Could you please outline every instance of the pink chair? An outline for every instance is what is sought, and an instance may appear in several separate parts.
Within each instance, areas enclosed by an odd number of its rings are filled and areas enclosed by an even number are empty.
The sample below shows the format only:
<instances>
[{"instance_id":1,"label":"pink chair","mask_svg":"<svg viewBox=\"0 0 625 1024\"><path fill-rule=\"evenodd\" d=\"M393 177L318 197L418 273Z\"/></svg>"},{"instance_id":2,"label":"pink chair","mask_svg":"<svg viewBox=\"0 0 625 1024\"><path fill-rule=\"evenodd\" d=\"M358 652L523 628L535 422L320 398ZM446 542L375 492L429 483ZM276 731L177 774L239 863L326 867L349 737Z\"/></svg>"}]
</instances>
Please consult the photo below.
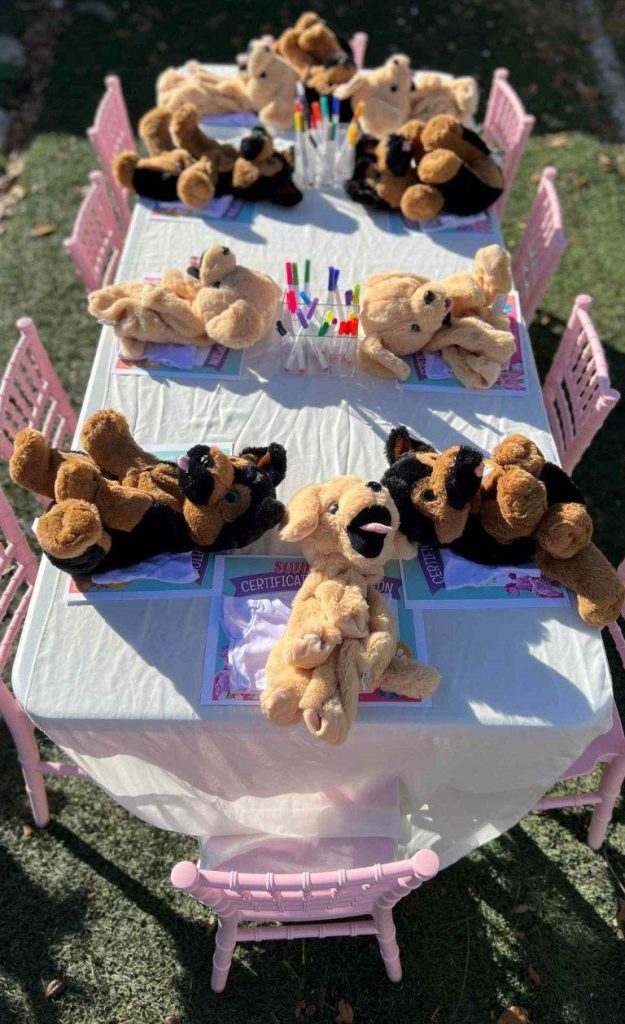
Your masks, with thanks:
<instances>
[{"instance_id":1,"label":"pink chair","mask_svg":"<svg viewBox=\"0 0 625 1024\"><path fill-rule=\"evenodd\" d=\"M563 233L561 209L555 185L557 171L552 167L545 167L542 173L535 198L531 208L525 229L512 261L512 271L515 285L519 293L522 312L527 325L532 321L537 307L552 277L559 265L568 243Z\"/></svg>"},{"instance_id":2,"label":"pink chair","mask_svg":"<svg viewBox=\"0 0 625 1024\"><path fill-rule=\"evenodd\" d=\"M123 247L123 239L104 180L103 172L92 172L90 176L91 186L77 214L71 237L64 241L64 247L71 257L81 278L89 291L95 290L108 284L113 280Z\"/></svg>"},{"instance_id":3,"label":"pink chair","mask_svg":"<svg viewBox=\"0 0 625 1024\"><path fill-rule=\"evenodd\" d=\"M114 178L112 171L113 158L122 150L135 150L135 143L119 77L114 74L105 78L106 89L97 109L93 125L87 130L87 134L93 145L97 158L106 177L106 181L114 200L115 210L125 233L130 220L130 210L127 193Z\"/></svg>"},{"instance_id":4,"label":"pink chair","mask_svg":"<svg viewBox=\"0 0 625 1024\"><path fill-rule=\"evenodd\" d=\"M8 461L11 457L15 435L19 430L29 427L39 429L53 446L63 446L67 440L71 441L76 430L77 420L68 398L40 339L34 323L30 318L22 318L16 324L21 336L13 351L0 385L0 456Z\"/></svg>"},{"instance_id":5,"label":"pink chair","mask_svg":"<svg viewBox=\"0 0 625 1024\"><path fill-rule=\"evenodd\" d=\"M366 32L358 31L350 38L349 43L356 68L359 70L363 68L365 63L365 58L368 42L368 35Z\"/></svg>"},{"instance_id":6,"label":"pink chair","mask_svg":"<svg viewBox=\"0 0 625 1024\"><path fill-rule=\"evenodd\" d=\"M502 151L504 155L503 169L505 188L502 195L494 206L495 211L500 221L502 220L507 198L527 142L535 124L535 117L527 114L520 99L508 81L509 73L506 68L499 68L494 72L482 133L485 141L491 148Z\"/></svg>"},{"instance_id":7,"label":"pink chair","mask_svg":"<svg viewBox=\"0 0 625 1024\"><path fill-rule=\"evenodd\" d=\"M44 827L49 821L48 802L42 774L84 777L85 773L77 766L44 761L40 758L33 724L1 677L15 645L27 611L37 573L37 561L2 490L0 490L0 581L0 619L3 637L0 641L0 713L4 718L15 743L35 823L39 827Z\"/></svg>"},{"instance_id":8,"label":"pink chair","mask_svg":"<svg viewBox=\"0 0 625 1024\"><path fill-rule=\"evenodd\" d=\"M570 474L612 409L620 399L620 393L611 387L608 368L604 350L589 314L592 298L586 295L581 295L576 298L571 315L543 385L543 396L551 430L555 440L562 466Z\"/></svg>"},{"instance_id":9,"label":"pink chair","mask_svg":"<svg viewBox=\"0 0 625 1024\"><path fill-rule=\"evenodd\" d=\"M596 738L573 765L561 776L562 780L577 778L590 773L599 763L604 764L599 788L594 792L582 792L560 796L544 797L538 802L536 810L543 811L572 806L590 805L594 807L588 834L588 846L597 851L603 843L625 776L625 736L616 704L612 705L612 727L609 732ZM608 627L624 666L625 662L625 638L618 622ZM625 558L618 569L620 578L625 582Z\"/></svg>"},{"instance_id":10,"label":"pink chair","mask_svg":"<svg viewBox=\"0 0 625 1024\"><path fill-rule=\"evenodd\" d=\"M176 889L185 891L219 915L211 984L214 992L221 992L225 987L236 942L369 935L376 935L387 973L392 981L401 981L402 973L392 911L398 901L437 873L439 865L437 854L426 849L418 852L409 860L374 865L370 867L319 872L247 874L236 871L199 869L189 861L177 863L171 874L172 883ZM279 925L241 927L240 921L279 921ZM341 918L368 917L367 921L346 921Z\"/></svg>"}]
</instances>

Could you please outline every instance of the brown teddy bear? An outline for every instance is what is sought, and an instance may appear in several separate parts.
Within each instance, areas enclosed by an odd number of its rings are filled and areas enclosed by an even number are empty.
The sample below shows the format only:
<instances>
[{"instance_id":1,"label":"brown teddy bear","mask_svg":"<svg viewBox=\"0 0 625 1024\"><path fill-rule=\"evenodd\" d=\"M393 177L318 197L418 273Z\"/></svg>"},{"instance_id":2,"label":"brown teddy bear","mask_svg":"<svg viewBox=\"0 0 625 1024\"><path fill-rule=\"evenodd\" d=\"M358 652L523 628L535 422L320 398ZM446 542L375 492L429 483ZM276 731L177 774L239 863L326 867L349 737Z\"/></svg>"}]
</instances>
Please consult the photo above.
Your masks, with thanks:
<instances>
[{"instance_id":1,"label":"brown teddy bear","mask_svg":"<svg viewBox=\"0 0 625 1024\"><path fill-rule=\"evenodd\" d=\"M411 437L405 427L394 428L386 445L390 466L383 479L399 509L401 530L410 542L448 546L463 557L479 563L497 565L523 564L533 559L545 575L575 592L581 619L592 626L603 627L618 618L623 604L624 590L616 571L591 540L593 526L581 491L561 468L547 461L535 444L523 435L509 435L494 449L490 461L491 472L484 473L483 456L474 449L460 446L440 454L430 446Z\"/></svg>"},{"instance_id":2,"label":"brown teddy bear","mask_svg":"<svg viewBox=\"0 0 625 1024\"><path fill-rule=\"evenodd\" d=\"M498 296L507 294L511 286L510 256L502 247L495 245L480 249L476 254L473 271L454 275L439 282L408 272L395 272L373 275L366 282L362 299L360 318L362 334L357 343L357 363L363 369L377 376L405 380L409 375L409 367L402 357L421 351L440 351L457 378L467 387L487 388L495 383L505 362L514 352L516 345L506 316L495 311L493 307Z\"/></svg>"},{"instance_id":3,"label":"brown teddy bear","mask_svg":"<svg viewBox=\"0 0 625 1024\"><path fill-rule=\"evenodd\" d=\"M217 343L236 349L249 348L264 337L276 317L277 307L283 291L266 273L238 266L235 255L228 246L214 245L202 254L198 267L191 267L184 273L176 269L166 271L159 286L138 282L127 282L108 286L89 294L89 312L99 319L111 324L120 340L122 357L140 360L147 342L168 344L174 341L204 347Z\"/></svg>"},{"instance_id":4,"label":"brown teddy bear","mask_svg":"<svg viewBox=\"0 0 625 1024\"><path fill-rule=\"evenodd\" d=\"M435 73L423 72L415 77L414 88L411 94L410 117L425 122L438 115L445 114L450 115L464 126L471 127L479 105L479 89L476 79L469 76L454 78L445 78Z\"/></svg>"},{"instance_id":5,"label":"brown teddy bear","mask_svg":"<svg viewBox=\"0 0 625 1024\"><path fill-rule=\"evenodd\" d=\"M399 209L410 220L428 221L440 214L467 216L484 212L501 196L504 186L503 173L479 135L448 115L439 115L424 123L418 120L409 121L378 144L372 138L362 138L358 144L354 174L345 188L354 200L374 208L392 210Z\"/></svg>"},{"instance_id":6,"label":"brown teddy bear","mask_svg":"<svg viewBox=\"0 0 625 1024\"><path fill-rule=\"evenodd\" d=\"M364 132L376 139L381 139L398 129L408 118L410 111L412 80L412 74L408 57L402 54L394 54L382 66L370 72L360 71L347 82L335 88L335 95L342 100L350 99L354 110L360 102L364 102L364 107L360 115L360 124Z\"/></svg>"},{"instance_id":7,"label":"brown teddy bear","mask_svg":"<svg viewBox=\"0 0 625 1024\"><path fill-rule=\"evenodd\" d=\"M292 151L282 154L275 150L273 140L264 127L258 126L241 141L240 154L234 164L232 178L234 194L249 201L258 201L267 200L282 206L294 206L304 197L293 181Z\"/></svg>"},{"instance_id":8,"label":"brown teddy bear","mask_svg":"<svg viewBox=\"0 0 625 1024\"><path fill-rule=\"evenodd\" d=\"M286 471L286 453L280 445L242 450L239 456L228 456L215 446L195 445L177 464L165 462L140 448L131 435L125 417L111 409L98 411L85 422L80 436L84 452L63 452L51 447L39 430L27 429L17 433L9 468L12 481L30 491L54 500L54 504L39 517L36 528L38 541L53 564L73 575L84 576L132 565L160 553L188 551L195 547L208 551L246 546L281 521L285 507L275 499L275 490Z\"/></svg>"},{"instance_id":9,"label":"brown teddy bear","mask_svg":"<svg viewBox=\"0 0 625 1024\"><path fill-rule=\"evenodd\" d=\"M229 77L212 73L197 61L189 61L181 68L168 67L159 75L156 85L156 101L158 107L163 107L172 112L184 103L191 103L197 108L200 118L238 113L253 112L254 110L245 88L245 77Z\"/></svg>"},{"instance_id":10,"label":"brown teddy bear","mask_svg":"<svg viewBox=\"0 0 625 1024\"><path fill-rule=\"evenodd\" d=\"M312 102L322 96L329 96L335 93L336 88L350 80L356 74L356 67L349 45L341 41L320 16L313 12L305 12L298 19L294 26L285 30L274 44L274 49L294 67L304 85L308 102ZM351 106L348 100L343 100L341 107L341 120L349 119L351 115Z\"/></svg>"},{"instance_id":11,"label":"brown teddy bear","mask_svg":"<svg viewBox=\"0 0 625 1024\"><path fill-rule=\"evenodd\" d=\"M229 144L221 144L210 138L199 127L197 108L192 103L184 103L172 114L161 106L147 112L139 121L139 134L147 148L149 156L143 159L134 151L121 151L113 160L113 174L122 187L132 189L142 197L166 202L178 200L193 208L200 208L212 198L232 192L232 171L239 152Z\"/></svg>"},{"instance_id":12,"label":"brown teddy bear","mask_svg":"<svg viewBox=\"0 0 625 1024\"><path fill-rule=\"evenodd\" d=\"M397 654L397 628L384 599L374 586L381 579L385 562L398 556L398 511L388 491L376 481L366 482L356 477L339 477L322 485L312 484L299 491L289 503L286 523L280 536L285 540L302 543L304 554L312 567L295 599L285 633L270 653L266 666L267 686L261 697L262 710L273 723L288 725L302 716L312 734L331 743L344 742L356 712L359 691L363 688L374 690L381 682L385 689L411 697L423 697L432 693L440 681L436 670ZM400 543L400 553L413 554Z\"/></svg>"}]
</instances>

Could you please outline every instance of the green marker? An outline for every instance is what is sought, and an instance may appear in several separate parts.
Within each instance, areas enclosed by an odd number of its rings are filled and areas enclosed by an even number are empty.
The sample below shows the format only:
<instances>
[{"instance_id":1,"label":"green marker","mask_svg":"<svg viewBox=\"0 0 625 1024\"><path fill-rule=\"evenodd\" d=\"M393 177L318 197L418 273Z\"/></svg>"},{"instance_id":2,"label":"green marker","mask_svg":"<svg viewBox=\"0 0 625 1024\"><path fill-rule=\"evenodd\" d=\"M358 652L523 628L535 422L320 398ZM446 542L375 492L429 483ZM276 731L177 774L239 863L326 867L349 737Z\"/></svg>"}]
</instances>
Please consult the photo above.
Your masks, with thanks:
<instances>
[{"instance_id":1,"label":"green marker","mask_svg":"<svg viewBox=\"0 0 625 1024\"><path fill-rule=\"evenodd\" d=\"M293 279L293 283L295 287L299 286L298 270L298 266L296 262L292 262Z\"/></svg>"},{"instance_id":2,"label":"green marker","mask_svg":"<svg viewBox=\"0 0 625 1024\"><path fill-rule=\"evenodd\" d=\"M306 286L309 284L310 280L311 262L310 258L305 259L304 272L304 284L307 291Z\"/></svg>"},{"instance_id":3,"label":"green marker","mask_svg":"<svg viewBox=\"0 0 625 1024\"><path fill-rule=\"evenodd\" d=\"M318 336L325 336L328 332L330 328L331 324L330 322L326 320L322 324L318 332Z\"/></svg>"}]
</instances>

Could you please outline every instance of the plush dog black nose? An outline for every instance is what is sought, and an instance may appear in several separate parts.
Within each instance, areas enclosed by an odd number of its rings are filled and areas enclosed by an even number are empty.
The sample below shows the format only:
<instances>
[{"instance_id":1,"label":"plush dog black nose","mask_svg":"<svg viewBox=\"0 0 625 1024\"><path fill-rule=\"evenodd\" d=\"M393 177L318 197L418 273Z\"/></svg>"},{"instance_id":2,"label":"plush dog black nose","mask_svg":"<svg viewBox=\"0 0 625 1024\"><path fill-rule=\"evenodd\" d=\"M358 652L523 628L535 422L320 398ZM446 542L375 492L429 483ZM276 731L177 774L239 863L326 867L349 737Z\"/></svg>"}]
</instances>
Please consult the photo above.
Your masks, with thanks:
<instances>
[{"instance_id":1,"label":"plush dog black nose","mask_svg":"<svg viewBox=\"0 0 625 1024\"><path fill-rule=\"evenodd\" d=\"M382 485L377 481L370 481L365 485L374 492L378 492L382 490Z\"/></svg>"}]
</instances>

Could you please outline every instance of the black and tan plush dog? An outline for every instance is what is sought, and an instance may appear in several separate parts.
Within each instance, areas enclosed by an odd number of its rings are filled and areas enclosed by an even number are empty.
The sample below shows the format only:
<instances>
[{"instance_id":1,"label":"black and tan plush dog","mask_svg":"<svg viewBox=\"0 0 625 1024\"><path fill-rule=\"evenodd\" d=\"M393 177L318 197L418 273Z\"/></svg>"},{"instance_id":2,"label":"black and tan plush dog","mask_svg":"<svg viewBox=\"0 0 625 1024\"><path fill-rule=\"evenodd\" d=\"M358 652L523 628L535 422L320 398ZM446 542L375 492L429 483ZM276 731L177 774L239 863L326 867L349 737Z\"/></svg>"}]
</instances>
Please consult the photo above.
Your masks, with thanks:
<instances>
[{"instance_id":1,"label":"black and tan plush dog","mask_svg":"<svg viewBox=\"0 0 625 1024\"><path fill-rule=\"evenodd\" d=\"M237 457L224 454L219 448L197 444L176 463L163 461L139 447L132 437L124 416L112 410L101 410L86 420L80 437L84 452L63 452L50 447L40 431L28 429L17 434L9 468L12 481L55 502L38 520L36 532L40 545L54 565L77 577L129 566L161 553L183 552L195 548L210 551L244 547L281 522L285 508L276 498L275 490L286 472L286 452L280 444L243 449Z\"/></svg>"},{"instance_id":2,"label":"black and tan plush dog","mask_svg":"<svg viewBox=\"0 0 625 1024\"><path fill-rule=\"evenodd\" d=\"M235 195L252 202L266 200L281 206L294 206L302 200L303 196L293 181L292 150L284 154L275 150L272 136L261 126L257 126L241 141L240 154L234 164L232 175L232 182Z\"/></svg>"},{"instance_id":3,"label":"black and tan plush dog","mask_svg":"<svg viewBox=\"0 0 625 1024\"><path fill-rule=\"evenodd\" d=\"M454 446L441 454L425 442L412 438L404 426L393 429L386 445L390 467L382 479L396 502L400 515L400 530L413 545L423 543L450 549L473 562L495 565L521 565L533 559L546 576L571 589L576 594L580 617L590 625L603 627L619 617L625 592L616 571L591 540L593 525L581 491L558 465L547 462L537 446L524 435L509 435L493 450L486 475L482 453L468 446Z\"/></svg>"}]
</instances>

